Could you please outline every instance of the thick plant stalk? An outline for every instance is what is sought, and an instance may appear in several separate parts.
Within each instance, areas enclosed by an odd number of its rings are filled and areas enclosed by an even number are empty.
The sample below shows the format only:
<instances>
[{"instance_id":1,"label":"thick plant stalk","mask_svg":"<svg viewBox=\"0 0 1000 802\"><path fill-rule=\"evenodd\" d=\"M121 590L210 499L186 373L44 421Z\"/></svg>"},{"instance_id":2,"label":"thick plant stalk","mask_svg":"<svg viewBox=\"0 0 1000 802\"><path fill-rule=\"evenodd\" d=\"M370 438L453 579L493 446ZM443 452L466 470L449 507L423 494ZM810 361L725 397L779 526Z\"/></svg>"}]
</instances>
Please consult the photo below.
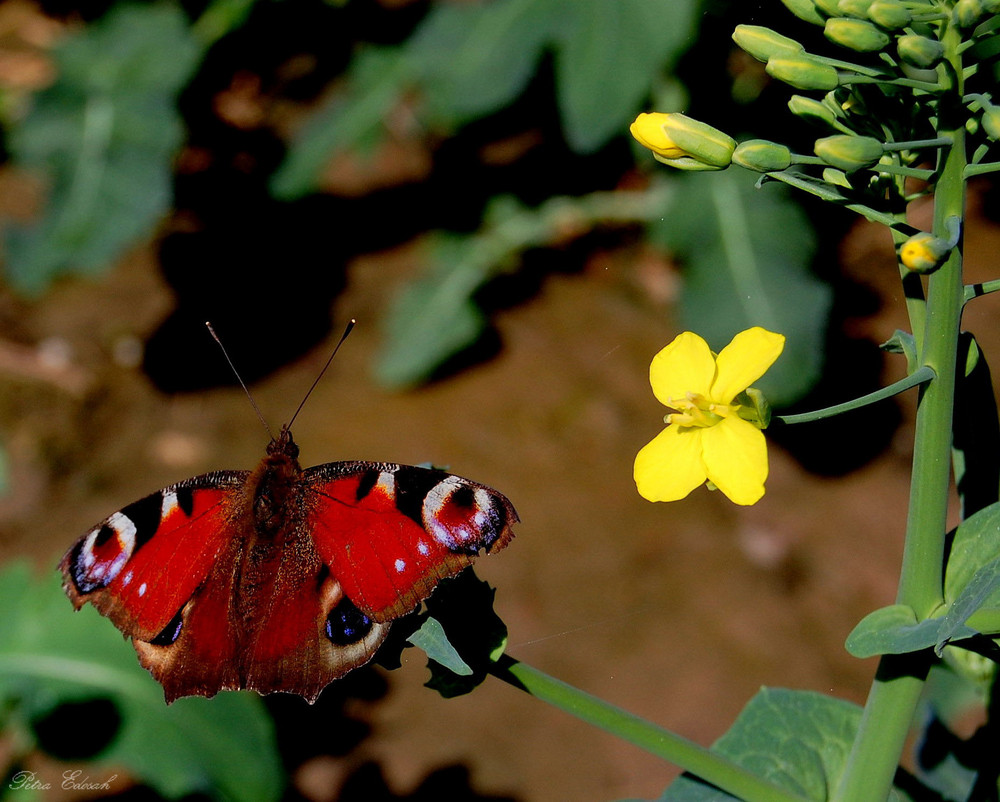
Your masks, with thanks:
<instances>
[{"instance_id":1,"label":"thick plant stalk","mask_svg":"<svg viewBox=\"0 0 1000 802\"><path fill-rule=\"evenodd\" d=\"M956 362L961 311L964 301L961 238L949 257L929 279L925 320L914 322L913 331L925 334L917 343L922 364L934 369L937 377L922 389L917 414L909 512L897 603L910 606L922 621L942 603L942 580L950 474ZM859 731L839 786L831 797L834 802L887 799L930 664L930 656L919 654L883 657L868 697ZM953 143L943 154L944 161L935 193L935 232L944 231L949 216L964 220L966 151L964 126L956 124L947 134ZM951 76L958 82L963 72L957 54L960 33L952 27L944 41L953 55ZM961 97L961 85L949 88Z\"/></svg>"}]
</instances>

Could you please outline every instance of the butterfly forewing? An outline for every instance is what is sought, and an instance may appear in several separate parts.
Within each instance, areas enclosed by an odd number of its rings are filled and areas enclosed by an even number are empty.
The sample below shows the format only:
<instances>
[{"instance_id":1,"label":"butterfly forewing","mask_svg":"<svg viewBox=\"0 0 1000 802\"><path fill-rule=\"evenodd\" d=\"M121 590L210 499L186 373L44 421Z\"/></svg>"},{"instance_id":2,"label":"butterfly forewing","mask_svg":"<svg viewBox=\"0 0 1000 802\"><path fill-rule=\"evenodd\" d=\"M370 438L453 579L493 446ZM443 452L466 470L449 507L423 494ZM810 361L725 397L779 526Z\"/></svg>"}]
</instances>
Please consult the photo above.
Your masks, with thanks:
<instances>
[{"instance_id":1,"label":"butterfly forewing","mask_svg":"<svg viewBox=\"0 0 1000 802\"><path fill-rule=\"evenodd\" d=\"M205 580L231 536L239 512L238 493L250 472L235 471L207 474L167 487L123 508L85 534L65 555L61 564L65 590L77 608L89 601L127 635L149 641L159 634Z\"/></svg>"},{"instance_id":2,"label":"butterfly forewing","mask_svg":"<svg viewBox=\"0 0 1000 802\"><path fill-rule=\"evenodd\" d=\"M378 622L404 615L430 594L438 581L467 567L481 550L494 551L506 545L513 535L510 527L519 519L508 499L492 489L437 470L388 463L342 462L317 466L304 472L303 480L310 489L309 498L314 541L320 556L341 583L347 598Z\"/></svg>"}]
</instances>

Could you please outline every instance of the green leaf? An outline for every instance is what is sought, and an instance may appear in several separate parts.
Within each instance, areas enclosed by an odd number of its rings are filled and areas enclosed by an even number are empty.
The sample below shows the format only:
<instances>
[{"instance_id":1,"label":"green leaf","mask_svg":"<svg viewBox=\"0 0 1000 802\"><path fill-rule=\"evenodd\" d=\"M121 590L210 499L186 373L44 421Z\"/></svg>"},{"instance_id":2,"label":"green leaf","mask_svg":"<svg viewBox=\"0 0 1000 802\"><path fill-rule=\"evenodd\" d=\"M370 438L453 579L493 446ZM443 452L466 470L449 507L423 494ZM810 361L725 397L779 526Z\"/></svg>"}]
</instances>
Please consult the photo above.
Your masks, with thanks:
<instances>
[{"instance_id":1,"label":"green leaf","mask_svg":"<svg viewBox=\"0 0 1000 802\"><path fill-rule=\"evenodd\" d=\"M997 566L1000 559L1000 503L994 503L962 522L955 531L945 571L944 593L946 605L952 606L965 594L967 599L974 596L977 602L974 614L1000 615L1000 590L997 586Z\"/></svg>"},{"instance_id":2,"label":"green leaf","mask_svg":"<svg viewBox=\"0 0 1000 802\"><path fill-rule=\"evenodd\" d=\"M982 509L1000 500L1000 460L996 459L1000 451L1000 425L989 366L973 336L966 331L960 335L959 365L961 369L956 382L955 410L953 418L953 460L957 487L962 505L962 517L967 518Z\"/></svg>"},{"instance_id":3,"label":"green leaf","mask_svg":"<svg viewBox=\"0 0 1000 802\"><path fill-rule=\"evenodd\" d=\"M97 698L110 699L121 716L120 731L95 763L105 767L125 766L136 778L171 798L202 791L221 799L278 799L283 787L283 777L271 722L258 696L246 693L223 693L212 699L184 698L167 707L160 686L139 666L134 651L113 626L88 606L76 614L63 593L58 576L54 572L40 581L33 578L27 565L19 562L0 571L0 709L18 709L25 720L45 714L61 703Z\"/></svg>"},{"instance_id":4,"label":"green leaf","mask_svg":"<svg viewBox=\"0 0 1000 802\"><path fill-rule=\"evenodd\" d=\"M59 274L103 271L127 247L148 234L171 204L171 165L183 136L183 126L175 106L176 95L193 73L203 52L191 33L184 13L172 2L139 6L122 4L54 50L59 79L52 86L37 95L29 115L9 132L13 161L22 167L43 171L50 189L43 218L29 225L10 225L7 235L7 278L23 293L38 294Z\"/></svg>"},{"instance_id":5,"label":"green leaf","mask_svg":"<svg viewBox=\"0 0 1000 802\"><path fill-rule=\"evenodd\" d=\"M947 615L918 622L914 611L908 606L899 604L887 606L874 611L861 620L848 637L846 645L847 651L855 657L864 658L885 654L902 654L933 648L940 655L941 651L949 642L972 637L980 633L965 624L975 599L970 598L950 609Z\"/></svg>"},{"instance_id":6,"label":"green leaf","mask_svg":"<svg viewBox=\"0 0 1000 802\"><path fill-rule=\"evenodd\" d=\"M570 0L563 9L569 21L560 28L555 60L557 97L567 143L576 151L582 153L594 151L625 130L640 108L653 83L687 48L692 40L696 6L691 0L673 0L669 3L652 3L647 0Z\"/></svg>"},{"instance_id":7,"label":"green leaf","mask_svg":"<svg viewBox=\"0 0 1000 802\"><path fill-rule=\"evenodd\" d=\"M899 603L874 610L861 620L847 638L846 649L854 657L863 658L890 653L903 653L928 648L936 642L938 626L936 622L930 621L918 622L915 613L911 607Z\"/></svg>"},{"instance_id":8,"label":"green leaf","mask_svg":"<svg viewBox=\"0 0 1000 802\"><path fill-rule=\"evenodd\" d=\"M812 692L763 688L746 706L727 732L711 748L743 767L787 790L812 800L825 800L836 786L845 766L860 719L861 709L854 704ZM715 800L733 800L732 796L685 774L670 786L660 798L664 802L709 802Z\"/></svg>"},{"instance_id":9,"label":"green leaf","mask_svg":"<svg viewBox=\"0 0 1000 802\"><path fill-rule=\"evenodd\" d=\"M319 175L332 154L353 145L376 140L381 132L385 118L410 82L408 60L399 48L370 48L360 52L352 62L345 91L335 94L315 111L291 142L284 162L271 178L270 187L276 198L287 200L302 196L315 189Z\"/></svg>"},{"instance_id":10,"label":"green leaf","mask_svg":"<svg viewBox=\"0 0 1000 802\"><path fill-rule=\"evenodd\" d=\"M317 111L291 145L286 161L273 179L272 189L279 197L290 198L310 191L331 153L380 136L384 116L408 91L417 90L428 126L451 130L500 110L514 102L535 75L545 52L555 53L556 98L568 145L578 152L591 152L625 132L651 90L690 42L697 4L694 0L676 0L664 5L644 0L493 0L487 3L436 3L406 43L374 54L374 49L360 51L341 90Z\"/></svg>"},{"instance_id":11,"label":"green leaf","mask_svg":"<svg viewBox=\"0 0 1000 802\"><path fill-rule=\"evenodd\" d=\"M407 44L408 59L430 106L433 115L452 124L459 124L497 110L513 101L533 76L544 46L565 10L563 0L496 0L488 3L438 3Z\"/></svg>"},{"instance_id":12,"label":"green leaf","mask_svg":"<svg viewBox=\"0 0 1000 802\"><path fill-rule=\"evenodd\" d=\"M412 282L392 302L387 316L384 345L376 363L376 377L379 382L394 387L412 385L427 380L442 362L477 340L485 327L485 319L479 309L472 301L472 296L490 274L492 265L482 259L473 240L440 237L438 241L434 267L428 274Z\"/></svg>"},{"instance_id":13,"label":"green leaf","mask_svg":"<svg viewBox=\"0 0 1000 802\"><path fill-rule=\"evenodd\" d=\"M816 247L812 226L798 205L774 184L756 190L752 176L730 170L685 180L659 225L651 230L651 237L665 241L685 263L681 313L684 327L701 334L717 352L721 350L736 333L755 325L786 335L784 354L756 385L776 408L790 403L808 392L821 373L827 321L832 299L830 287L814 277L809 269Z\"/></svg>"},{"instance_id":14,"label":"green leaf","mask_svg":"<svg viewBox=\"0 0 1000 802\"><path fill-rule=\"evenodd\" d=\"M867 657L879 654L899 654L931 648L940 656L946 645L953 644L977 650L991 647L988 641L981 644L966 640L980 635L995 636L1000 634L1000 503L993 503L963 522L954 532L945 572L944 603L932 618L918 622L913 611L904 605L893 605L877 610L865 617L848 637L847 650L856 657Z\"/></svg>"},{"instance_id":15,"label":"green leaf","mask_svg":"<svg viewBox=\"0 0 1000 802\"><path fill-rule=\"evenodd\" d=\"M880 348L890 353L899 354L903 354L906 360L907 374L911 374L918 369L919 365L917 352L916 339L911 333L897 329L889 339L880 345Z\"/></svg>"},{"instance_id":16,"label":"green leaf","mask_svg":"<svg viewBox=\"0 0 1000 802\"><path fill-rule=\"evenodd\" d=\"M471 568L460 574L442 582L426 602L429 619L439 623L443 635L462 663L470 669L469 673L456 672L430 655L431 679L425 684L447 698L469 693L484 680L490 668L503 653L507 642L507 627L493 610L495 591L487 582L478 579Z\"/></svg>"},{"instance_id":17,"label":"green leaf","mask_svg":"<svg viewBox=\"0 0 1000 802\"><path fill-rule=\"evenodd\" d=\"M428 617L419 628L408 639L411 644L423 650L429 658L450 671L460 676L470 676L474 672L461 658L457 651L448 639L443 627L439 621L432 617Z\"/></svg>"},{"instance_id":18,"label":"green leaf","mask_svg":"<svg viewBox=\"0 0 1000 802\"><path fill-rule=\"evenodd\" d=\"M564 238L568 228L583 231L604 223L631 224L659 219L670 188L667 182L658 182L643 192L597 192L579 197L552 197L536 208L528 208L504 195L492 200L484 217L484 224L479 233L468 237L439 235L435 238L434 265L427 274L405 287L389 309L383 345L377 359L376 376L382 384L395 387L411 385L427 380L446 359L475 343L487 324L474 299L475 294L484 283L498 274L519 269L521 253L530 248L544 247Z\"/></svg>"}]
</instances>

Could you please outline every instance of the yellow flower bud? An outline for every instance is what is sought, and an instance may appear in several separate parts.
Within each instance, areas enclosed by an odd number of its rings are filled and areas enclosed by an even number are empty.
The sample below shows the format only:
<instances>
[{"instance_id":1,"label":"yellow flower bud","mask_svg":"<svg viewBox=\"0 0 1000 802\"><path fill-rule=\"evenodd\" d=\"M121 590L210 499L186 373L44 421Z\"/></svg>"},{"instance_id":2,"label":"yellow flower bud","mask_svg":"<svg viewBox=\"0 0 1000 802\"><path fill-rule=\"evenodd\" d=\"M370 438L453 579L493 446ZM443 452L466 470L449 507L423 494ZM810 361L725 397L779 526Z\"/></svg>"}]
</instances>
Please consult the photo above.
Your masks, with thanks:
<instances>
[{"instance_id":1,"label":"yellow flower bud","mask_svg":"<svg viewBox=\"0 0 1000 802\"><path fill-rule=\"evenodd\" d=\"M907 269L919 273L927 273L933 271L947 256L950 250L948 243L928 232L920 232L910 238L900 246L899 257L900 261Z\"/></svg>"},{"instance_id":2,"label":"yellow flower bud","mask_svg":"<svg viewBox=\"0 0 1000 802\"><path fill-rule=\"evenodd\" d=\"M941 59L944 53L944 46L940 41L919 35L902 35L897 38L897 51L901 61L911 66L921 69L926 69L935 66Z\"/></svg>"},{"instance_id":3,"label":"yellow flower bud","mask_svg":"<svg viewBox=\"0 0 1000 802\"><path fill-rule=\"evenodd\" d=\"M810 57L804 56L784 56L771 58L766 64L765 71L774 78L802 90L820 90L829 91L839 86L839 79L837 71L834 67L821 63Z\"/></svg>"},{"instance_id":4,"label":"yellow flower bud","mask_svg":"<svg viewBox=\"0 0 1000 802\"><path fill-rule=\"evenodd\" d=\"M655 154L670 159L676 159L687 155L685 151L674 143L666 134L663 128L663 123L668 115L664 113L641 113L630 126L630 133L640 144L649 149Z\"/></svg>"},{"instance_id":5,"label":"yellow flower bud","mask_svg":"<svg viewBox=\"0 0 1000 802\"><path fill-rule=\"evenodd\" d=\"M775 32L765 27L750 25L738 25L734 31L732 38L742 49L761 62L765 62L774 55L792 55L804 52L803 46L796 41Z\"/></svg>"},{"instance_id":6,"label":"yellow flower bud","mask_svg":"<svg viewBox=\"0 0 1000 802\"><path fill-rule=\"evenodd\" d=\"M736 148L732 157L733 163L751 170L759 172L765 172L780 171L788 168L791 163L791 151L787 146L761 139L755 139L742 142Z\"/></svg>"},{"instance_id":7,"label":"yellow flower bud","mask_svg":"<svg viewBox=\"0 0 1000 802\"><path fill-rule=\"evenodd\" d=\"M882 156L884 152L884 145L876 139L869 137L846 135L836 135L816 140L814 146L815 154L828 164L849 173L875 164Z\"/></svg>"},{"instance_id":8,"label":"yellow flower bud","mask_svg":"<svg viewBox=\"0 0 1000 802\"><path fill-rule=\"evenodd\" d=\"M797 17L807 22L818 25L823 25L826 19L818 12L815 4L810 0L781 0L784 5Z\"/></svg>"},{"instance_id":9,"label":"yellow flower bud","mask_svg":"<svg viewBox=\"0 0 1000 802\"><path fill-rule=\"evenodd\" d=\"M736 144L734 139L718 129L679 113L667 114L663 123L663 129L668 139L675 143L688 155L698 161L715 168L724 168L730 164Z\"/></svg>"},{"instance_id":10,"label":"yellow flower bud","mask_svg":"<svg viewBox=\"0 0 1000 802\"><path fill-rule=\"evenodd\" d=\"M912 21L912 13L900 0L874 0L868 10L868 19L881 27L892 30L903 28Z\"/></svg>"},{"instance_id":11,"label":"yellow flower bud","mask_svg":"<svg viewBox=\"0 0 1000 802\"><path fill-rule=\"evenodd\" d=\"M868 21L848 18L832 18L826 21L823 34L831 41L841 46L860 52L872 52L884 49L890 42L889 36Z\"/></svg>"}]
</instances>

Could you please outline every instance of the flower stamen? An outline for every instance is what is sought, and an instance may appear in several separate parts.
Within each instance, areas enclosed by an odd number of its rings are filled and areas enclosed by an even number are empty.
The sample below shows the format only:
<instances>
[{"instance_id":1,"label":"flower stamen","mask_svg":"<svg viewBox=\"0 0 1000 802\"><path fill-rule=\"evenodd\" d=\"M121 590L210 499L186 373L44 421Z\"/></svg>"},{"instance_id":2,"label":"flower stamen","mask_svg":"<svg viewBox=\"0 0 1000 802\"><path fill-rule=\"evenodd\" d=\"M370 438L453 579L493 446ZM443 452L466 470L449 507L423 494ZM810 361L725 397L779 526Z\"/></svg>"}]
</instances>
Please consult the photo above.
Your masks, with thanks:
<instances>
[{"instance_id":1,"label":"flower stamen","mask_svg":"<svg viewBox=\"0 0 1000 802\"><path fill-rule=\"evenodd\" d=\"M714 425L740 409L738 404L727 405L713 402L698 393L688 392L684 398L671 398L669 406L676 411L665 416L663 422L683 427L691 427L706 428Z\"/></svg>"}]
</instances>

